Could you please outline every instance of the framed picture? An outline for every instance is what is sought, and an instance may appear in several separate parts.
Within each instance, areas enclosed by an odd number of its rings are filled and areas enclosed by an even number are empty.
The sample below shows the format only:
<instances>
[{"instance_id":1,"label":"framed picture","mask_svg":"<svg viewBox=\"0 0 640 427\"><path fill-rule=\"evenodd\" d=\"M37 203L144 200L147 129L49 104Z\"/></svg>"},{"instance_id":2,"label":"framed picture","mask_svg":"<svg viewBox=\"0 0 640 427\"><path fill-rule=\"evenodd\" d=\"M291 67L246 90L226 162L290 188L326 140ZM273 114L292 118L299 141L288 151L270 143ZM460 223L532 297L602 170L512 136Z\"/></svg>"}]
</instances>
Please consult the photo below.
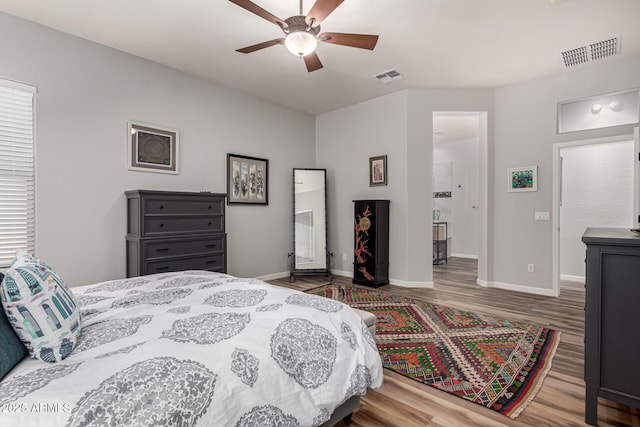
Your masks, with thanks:
<instances>
[{"instance_id":1,"label":"framed picture","mask_svg":"<svg viewBox=\"0 0 640 427\"><path fill-rule=\"evenodd\" d=\"M165 128L138 122L128 121L128 169L130 170L176 174L180 173L178 164L179 156L179 139L178 131L173 129Z\"/></svg>"},{"instance_id":2,"label":"framed picture","mask_svg":"<svg viewBox=\"0 0 640 427\"><path fill-rule=\"evenodd\" d=\"M268 160L264 159L227 153L227 204L257 204L268 205Z\"/></svg>"},{"instance_id":3,"label":"framed picture","mask_svg":"<svg viewBox=\"0 0 640 427\"><path fill-rule=\"evenodd\" d=\"M387 186L387 155L371 157L369 159L369 170L370 186Z\"/></svg>"},{"instance_id":4,"label":"framed picture","mask_svg":"<svg viewBox=\"0 0 640 427\"><path fill-rule=\"evenodd\" d=\"M537 191L537 166L530 166L526 167L508 168L508 185L509 183L508 192L520 192Z\"/></svg>"}]
</instances>

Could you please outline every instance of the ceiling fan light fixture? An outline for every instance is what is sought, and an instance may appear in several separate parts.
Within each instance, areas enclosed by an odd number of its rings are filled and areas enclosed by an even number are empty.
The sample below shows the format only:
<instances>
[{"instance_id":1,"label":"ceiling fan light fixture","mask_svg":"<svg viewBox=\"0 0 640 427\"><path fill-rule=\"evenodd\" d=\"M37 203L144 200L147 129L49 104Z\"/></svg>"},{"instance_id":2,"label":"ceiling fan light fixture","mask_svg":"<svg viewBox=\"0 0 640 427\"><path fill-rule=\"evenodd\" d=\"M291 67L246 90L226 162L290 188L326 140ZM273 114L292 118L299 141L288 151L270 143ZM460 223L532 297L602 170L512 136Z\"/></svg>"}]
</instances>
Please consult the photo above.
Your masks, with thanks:
<instances>
[{"instance_id":1,"label":"ceiling fan light fixture","mask_svg":"<svg viewBox=\"0 0 640 427\"><path fill-rule=\"evenodd\" d=\"M290 52L296 56L303 57L315 51L318 43L316 37L312 34L303 30L288 33L285 39L285 46Z\"/></svg>"}]
</instances>

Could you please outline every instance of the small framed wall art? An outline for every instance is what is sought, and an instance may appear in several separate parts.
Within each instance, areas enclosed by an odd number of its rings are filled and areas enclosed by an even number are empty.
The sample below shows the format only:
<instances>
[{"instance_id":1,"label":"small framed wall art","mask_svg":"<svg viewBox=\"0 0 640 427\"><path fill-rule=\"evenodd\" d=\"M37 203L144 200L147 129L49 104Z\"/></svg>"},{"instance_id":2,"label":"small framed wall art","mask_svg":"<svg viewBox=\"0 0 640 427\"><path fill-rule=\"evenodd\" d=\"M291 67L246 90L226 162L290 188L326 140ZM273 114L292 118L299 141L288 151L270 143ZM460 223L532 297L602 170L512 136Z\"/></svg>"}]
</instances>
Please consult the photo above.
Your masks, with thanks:
<instances>
[{"instance_id":1,"label":"small framed wall art","mask_svg":"<svg viewBox=\"0 0 640 427\"><path fill-rule=\"evenodd\" d=\"M179 135L177 130L132 121L128 121L128 169L131 170L175 174L179 174Z\"/></svg>"},{"instance_id":2,"label":"small framed wall art","mask_svg":"<svg viewBox=\"0 0 640 427\"><path fill-rule=\"evenodd\" d=\"M227 204L255 204L268 205L268 160L264 159L227 153Z\"/></svg>"},{"instance_id":3,"label":"small framed wall art","mask_svg":"<svg viewBox=\"0 0 640 427\"><path fill-rule=\"evenodd\" d=\"M525 167L508 168L508 192L524 192L537 191L537 166L529 166Z\"/></svg>"},{"instance_id":4,"label":"small framed wall art","mask_svg":"<svg viewBox=\"0 0 640 427\"><path fill-rule=\"evenodd\" d=\"M369 170L370 186L387 186L387 155L369 157Z\"/></svg>"}]
</instances>

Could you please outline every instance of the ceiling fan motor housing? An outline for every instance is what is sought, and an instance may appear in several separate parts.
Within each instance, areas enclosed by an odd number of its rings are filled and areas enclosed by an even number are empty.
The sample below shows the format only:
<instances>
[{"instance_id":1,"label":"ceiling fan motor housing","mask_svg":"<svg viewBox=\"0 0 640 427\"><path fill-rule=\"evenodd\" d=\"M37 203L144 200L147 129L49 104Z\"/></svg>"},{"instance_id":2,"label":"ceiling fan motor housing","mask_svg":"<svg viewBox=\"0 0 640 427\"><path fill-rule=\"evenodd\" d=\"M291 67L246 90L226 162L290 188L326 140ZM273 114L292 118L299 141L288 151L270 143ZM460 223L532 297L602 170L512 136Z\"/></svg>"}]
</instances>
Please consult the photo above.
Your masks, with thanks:
<instances>
[{"instance_id":1,"label":"ceiling fan motor housing","mask_svg":"<svg viewBox=\"0 0 640 427\"><path fill-rule=\"evenodd\" d=\"M301 31L310 33L316 38L320 31L320 26L313 27L309 26L306 22L306 16L291 16L283 21L289 26L283 29L284 33L288 34Z\"/></svg>"}]
</instances>

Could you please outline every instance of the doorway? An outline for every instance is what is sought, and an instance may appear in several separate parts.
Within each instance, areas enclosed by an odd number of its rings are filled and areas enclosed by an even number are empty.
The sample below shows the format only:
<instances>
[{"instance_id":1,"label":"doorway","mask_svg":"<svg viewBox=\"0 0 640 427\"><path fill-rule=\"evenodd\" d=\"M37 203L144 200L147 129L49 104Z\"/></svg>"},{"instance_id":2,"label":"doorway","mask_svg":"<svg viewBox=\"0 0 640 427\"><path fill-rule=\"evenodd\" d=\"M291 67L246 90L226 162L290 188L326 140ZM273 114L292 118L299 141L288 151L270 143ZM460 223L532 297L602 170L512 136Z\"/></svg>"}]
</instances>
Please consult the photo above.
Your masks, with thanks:
<instances>
[{"instance_id":1,"label":"doorway","mask_svg":"<svg viewBox=\"0 0 640 427\"><path fill-rule=\"evenodd\" d=\"M553 217L553 281L554 295L559 295L561 280L584 282L584 261L585 247L581 240L582 235L587 227L615 227L632 228L635 208L634 195L636 191L634 183L635 151L634 136L630 135L619 136L554 144L554 186L553 209L556 213Z\"/></svg>"},{"instance_id":2,"label":"doorway","mask_svg":"<svg viewBox=\"0 0 640 427\"><path fill-rule=\"evenodd\" d=\"M438 111L433 113L433 160L432 193L433 221L439 223L437 232L434 236L442 237L442 224L446 222L446 247L447 257L462 258L469 261L477 260L478 266L475 280L480 284L484 282L486 271L486 238L487 150L487 113L479 112L466 112ZM438 254L437 265L434 261L434 272L443 267L442 257Z\"/></svg>"}]
</instances>

